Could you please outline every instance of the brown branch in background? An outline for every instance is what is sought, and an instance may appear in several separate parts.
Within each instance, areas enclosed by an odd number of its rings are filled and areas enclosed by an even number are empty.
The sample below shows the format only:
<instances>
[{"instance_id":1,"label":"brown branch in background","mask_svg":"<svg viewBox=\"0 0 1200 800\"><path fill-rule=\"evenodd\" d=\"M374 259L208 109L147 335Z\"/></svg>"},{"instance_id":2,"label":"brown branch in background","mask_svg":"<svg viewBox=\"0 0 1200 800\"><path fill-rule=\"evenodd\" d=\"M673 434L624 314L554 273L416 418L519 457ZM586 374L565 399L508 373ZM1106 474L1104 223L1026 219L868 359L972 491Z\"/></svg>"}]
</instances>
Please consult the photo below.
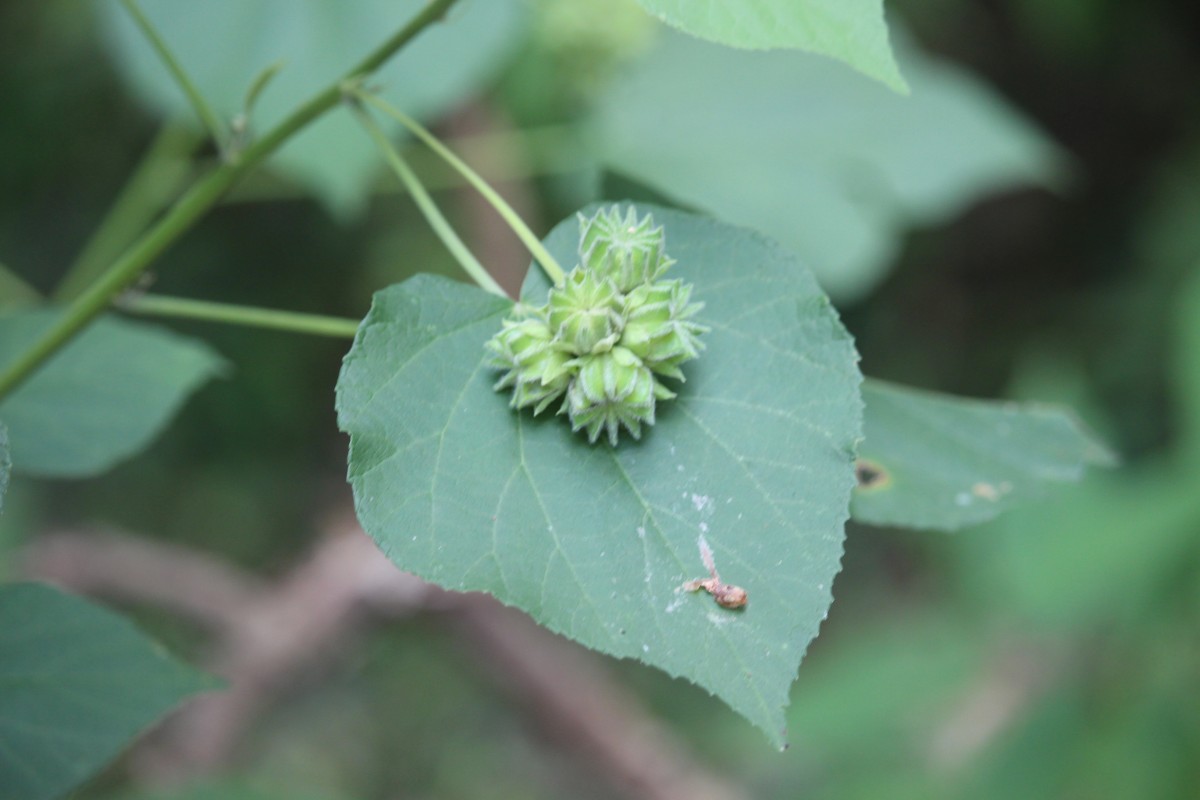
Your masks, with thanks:
<instances>
[{"instance_id":1,"label":"brown branch in background","mask_svg":"<svg viewBox=\"0 0 1200 800\"><path fill-rule=\"evenodd\" d=\"M948 712L934 731L928 746L928 759L933 766L944 771L953 771L971 762L1002 734L1027 713L1030 707L1042 694L1055 675L1061 671L1061 659L1058 654L1037 651L1027 645L1005 648L1007 655L996 659Z\"/></svg>"},{"instance_id":2,"label":"brown branch in background","mask_svg":"<svg viewBox=\"0 0 1200 800\"><path fill-rule=\"evenodd\" d=\"M249 574L200 552L111 532L91 531L85 533L60 532L43 535L24 554L21 567L28 576L55 582L79 593L132 601L159 607L189 618L219 633L226 629L244 608L250 607L264 589L263 584Z\"/></svg>"},{"instance_id":3,"label":"brown branch in background","mask_svg":"<svg viewBox=\"0 0 1200 800\"><path fill-rule=\"evenodd\" d=\"M29 575L62 584L67 588L120 601L158 605L202 623L215 633L208 668L228 681L229 689L195 698L140 750L132 765L139 777L151 783L170 783L226 765L250 724L297 673L329 659L363 621L363 610L381 607L394 617L419 609L433 587L394 568L364 535L343 529L328 534L311 556L274 584L263 584L243 572L189 549L116 534L56 534L39 539L24 563Z\"/></svg>"},{"instance_id":4,"label":"brown branch in background","mask_svg":"<svg viewBox=\"0 0 1200 800\"><path fill-rule=\"evenodd\" d=\"M52 581L70 589L123 602L153 604L198 621L214 633L210 668L229 682L228 690L200 696L185 705L139 747L130 764L138 779L149 784L172 784L228 765L251 725L296 677L336 658L372 617L398 618L432 607L451 612L467 641L487 654L490 670L555 737L579 751L603 779L628 796L658 800L739 800L743 793L699 764L675 736L642 709L635 698L605 675L595 659L486 596L447 593L395 568L351 519L334 523L307 559L275 582L264 582L196 551L125 535L63 532L40 537L27 551L23 570L30 577Z\"/></svg>"},{"instance_id":5,"label":"brown branch in background","mask_svg":"<svg viewBox=\"0 0 1200 800\"><path fill-rule=\"evenodd\" d=\"M595 658L588 657L580 649L538 627L529 618L482 595L461 596L459 620L468 637L487 654L487 663L496 669L498 680L524 701L547 729L570 742L577 750L594 758L611 782L629 796L649 800L734 800L745 796L737 788L699 766L677 738L642 709L635 698L603 674Z\"/></svg>"}]
</instances>

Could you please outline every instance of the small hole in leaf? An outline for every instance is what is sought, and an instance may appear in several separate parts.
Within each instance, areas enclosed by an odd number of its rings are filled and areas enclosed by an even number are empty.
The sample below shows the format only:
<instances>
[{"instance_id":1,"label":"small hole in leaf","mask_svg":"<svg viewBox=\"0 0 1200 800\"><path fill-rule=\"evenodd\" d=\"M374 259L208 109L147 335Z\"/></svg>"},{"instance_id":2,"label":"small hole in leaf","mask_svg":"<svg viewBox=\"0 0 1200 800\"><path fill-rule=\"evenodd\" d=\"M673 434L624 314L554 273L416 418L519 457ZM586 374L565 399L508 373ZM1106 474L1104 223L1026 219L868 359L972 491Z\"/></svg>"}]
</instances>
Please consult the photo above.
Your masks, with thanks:
<instances>
[{"instance_id":1,"label":"small hole in leaf","mask_svg":"<svg viewBox=\"0 0 1200 800\"><path fill-rule=\"evenodd\" d=\"M867 459L857 459L855 469L855 473L859 490L872 490L882 488L890 482L890 475L882 465Z\"/></svg>"}]
</instances>

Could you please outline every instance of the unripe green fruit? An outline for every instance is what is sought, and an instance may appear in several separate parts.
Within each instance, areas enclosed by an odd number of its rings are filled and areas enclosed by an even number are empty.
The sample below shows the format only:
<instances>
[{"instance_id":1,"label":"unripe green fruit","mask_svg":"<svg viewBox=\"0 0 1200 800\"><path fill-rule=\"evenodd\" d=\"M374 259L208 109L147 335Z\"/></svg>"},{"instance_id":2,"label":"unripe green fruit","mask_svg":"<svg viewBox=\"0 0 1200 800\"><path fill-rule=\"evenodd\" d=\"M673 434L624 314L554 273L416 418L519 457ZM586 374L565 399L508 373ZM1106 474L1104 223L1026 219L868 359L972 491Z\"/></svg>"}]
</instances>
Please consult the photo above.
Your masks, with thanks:
<instances>
[{"instance_id":1,"label":"unripe green fruit","mask_svg":"<svg viewBox=\"0 0 1200 800\"><path fill-rule=\"evenodd\" d=\"M651 216L639 220L632 206L623 219L617 206L580 220L582 263L550 290L547 305L538 309L520 304L487 344L490 365L505 370L494 389L512 388L511 407L518 409L533 406L535 415L565 394L559 413L568 414L574 431L584 430L593 444L603 430L614 447L622 427L640 439L642 425L654 425L656 402L676 397L656 376L685 379L679 365L698 356L703 347L698 337L709 329L691 320L704 304L690 302L691 285L678 280L657 280L673 262L665 255L663 229L654 227Z\"/></svg>"},{"instance_id":2,"label":"unripe green fruit","mask_svg":"<svg viewBox=\"0 0 1200 800\"><path fill-rule=\"evenodd\" d=\"M565 405L575 431L585 429L590 442L595 443L602 429L607 431L610 444L616 447L620 427L626 428L636 439L640 437L642 424L653 425L655 416L655 403L657 399L666 399L675 395L658 383L651 372L633 353L622 347L617 347L608 352L580 357L580 370L571 383Z\"/></svg>"},{"instance_id":3,"label":"unripe green fruit","mask_svg":"<svg viewBox=\"0 0 1200 800\"><path fill-rule=\"evenodd\" d=\"M622 303L613 284L591 272L577 267L568 274L563 285L550 291L547 320L555 338L577 354L600 352L610 349L619 340Z\"/></svg>"},{"instance_id":4,"label":"unripe green fruit","mask_svg":"<svg viewBox=\"0 0 1200 800\"><path fill-rule=\"evenodd\" d=\"M579 252L585 268L610 279L621 293L625 293L658 277L673 263L665 254L665 236L661 227L654 227L651 214L638 221L635 208L630 207L623 220L617 207L599 210L590 219L579 215L580 229L580 241Z\"/></svg>"},{"instance_id":5,"label":"unripe green fruit","mask_svg":"<svg viewBox=\"0 0 1200 800\"><path fill-rule=\"evenodd\" d=\"M513 395L510 406L517 409L533 406L535 415L540 413L554 400L563 394L568 387L574 369L567 365L573 355L554 343L549 326L539 317L520 320L506 320L501 331L488 342L487 347L493 354L488 364L508 370L493 386L497 390L513 386Z\"/></svg>"},{"instance_id":6,"label":"unripe green fruit","mask_svg":"<svg viewBox=\"0 0 1200 800\"><path fill-rule=\"evenodd\" d=\"M627 295L624 309L625 323L619 344L632 351L651 369L662 374L683 380L678 364L697 357L704 346L698 339L699 334L707 331L706 327L687 320L703 308L703 303L690 304L691 286L675 280L639 286Z\"/></svg>"}]
</instances>

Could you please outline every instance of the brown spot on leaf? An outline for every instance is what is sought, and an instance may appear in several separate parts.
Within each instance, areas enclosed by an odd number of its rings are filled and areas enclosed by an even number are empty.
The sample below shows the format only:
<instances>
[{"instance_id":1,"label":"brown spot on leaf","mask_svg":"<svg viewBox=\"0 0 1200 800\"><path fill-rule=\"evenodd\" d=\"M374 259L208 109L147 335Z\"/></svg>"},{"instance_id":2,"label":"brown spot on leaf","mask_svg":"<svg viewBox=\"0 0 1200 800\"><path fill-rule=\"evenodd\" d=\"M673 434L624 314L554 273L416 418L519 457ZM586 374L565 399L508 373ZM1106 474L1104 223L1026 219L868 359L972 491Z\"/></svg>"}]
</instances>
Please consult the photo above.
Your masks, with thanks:
<instances>
[{"instance_id":1,"label":"brown spot on leaf","mask_svg":"<svg viewBox=\"0 0 1200 800\"><path fill-rule=\"evenodd\" d=\"M884 467L876 462L861 458L856 461L855 472L858 490L870 490L882 488L890 482L890 475Z\"/></svg>"}]
</instances>

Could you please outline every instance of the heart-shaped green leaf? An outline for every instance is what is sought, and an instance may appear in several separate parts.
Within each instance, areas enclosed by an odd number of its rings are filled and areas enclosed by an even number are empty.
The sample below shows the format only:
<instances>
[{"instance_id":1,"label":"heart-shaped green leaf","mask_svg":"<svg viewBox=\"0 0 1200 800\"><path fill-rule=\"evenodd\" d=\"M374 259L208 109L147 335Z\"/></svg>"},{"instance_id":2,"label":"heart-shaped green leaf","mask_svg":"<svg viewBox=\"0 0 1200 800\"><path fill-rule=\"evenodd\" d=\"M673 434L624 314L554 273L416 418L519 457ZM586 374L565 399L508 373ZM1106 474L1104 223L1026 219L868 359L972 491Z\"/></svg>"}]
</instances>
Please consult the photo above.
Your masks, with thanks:
<instances>
[{"instance_id":1,"label":"heart-shaped green leaf","mask_svg":"<svg viewBox=\"0 0 1200 800\"><path fill-rule=\"evenodd\" d=\"M168 657L124 618L79 598L34 583L0 587L0 796L8 800L48 800L58 797L116 756L128 741L187 695L216 687L216 681Z\"/></svg>"},{"instance_id":2,"label":"heart-shaped green leaf","mask_svg":"<svg viewBox=\"0 0 1200 800\"><path fill-rule=\"evenodd\" d=\"M731 46L751 49L796 48L835 58L900 92L908 91L889 45L882 0L638 0L644 7L668 23L696 36Z\"/></svg>"},{"instance_id":3,"label":"heart-shaped green leaf","mask_svg":"<svg viewBox=\"0 0 1200 800\"><path fill-rule=\"evenodd\" d=\"M754 232L680 212L653 208L656 221L664 225L675 276L695 284L693 299L707 303L697 319L710 327L702 357L686 364L678 399L660 404L657 423L638 440L592 446L559 418L510 411L507 397L491 389L497 373L483 364L483 345L512 306L475 288L422 276L378 293L337 382L339 423L351 437L349 472L360 522L399 566L451 589L488 591L552 629L597 650L642 661L707 688L783 744L783 709L801 657L827 612L840 557L861 409L856 351L826 297L790 254ZM720 608L707 594L682 591L684 582L708 576L700 552L709 545L722 579L747 590L750 604L741 612ZM571 218L552 231L545 244L566 265L577 261L578 222ZM549 284L534 270L526 281L525 300L543 304Z\"/></svg>"},{"instance_id":4,"label":"heart-shaped green leaf","mask_svg":"<svg viewBox=\"0 0 1200 800\"><path fill-rule=\"evenodd\" d=\"M855 520L872 524L953 530L990 520L1012 507L1042 496L1052 484L1078 481L1087 465L1111 465L1115 460L1109 451L1066 409L1025 403L982 401L937 394L870 380L863 385L866 438L860 447L859 482L851 506Z\"/></svg>"}]
</instances>

